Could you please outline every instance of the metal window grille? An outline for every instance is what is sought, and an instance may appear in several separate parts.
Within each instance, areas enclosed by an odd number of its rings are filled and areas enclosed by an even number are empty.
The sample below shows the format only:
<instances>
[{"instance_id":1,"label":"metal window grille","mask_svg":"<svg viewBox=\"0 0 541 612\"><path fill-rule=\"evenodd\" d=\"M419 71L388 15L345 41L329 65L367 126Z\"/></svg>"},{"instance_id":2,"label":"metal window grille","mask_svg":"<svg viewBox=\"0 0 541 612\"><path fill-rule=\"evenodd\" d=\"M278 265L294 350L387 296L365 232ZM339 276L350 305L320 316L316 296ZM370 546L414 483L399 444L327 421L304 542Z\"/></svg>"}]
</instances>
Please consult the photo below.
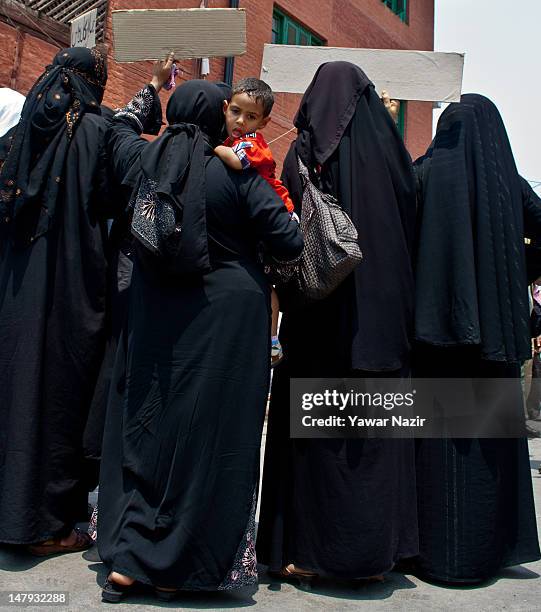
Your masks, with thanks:
<instances>
[{"instance_id":1,"label":"metal window grille","mask_svg":"<svg viewBox=\"0 0 541 612\"><path fill-rule=\"evenodd\" d=\"M105 26L108 4L108 0L16 0L21 4L28 8L39 12L39 13L64 24L69 25L72 20L86 12L96 8L97 10L96 35L96 41L103 42L105 33Z\"/></svg>"}]
</instances>

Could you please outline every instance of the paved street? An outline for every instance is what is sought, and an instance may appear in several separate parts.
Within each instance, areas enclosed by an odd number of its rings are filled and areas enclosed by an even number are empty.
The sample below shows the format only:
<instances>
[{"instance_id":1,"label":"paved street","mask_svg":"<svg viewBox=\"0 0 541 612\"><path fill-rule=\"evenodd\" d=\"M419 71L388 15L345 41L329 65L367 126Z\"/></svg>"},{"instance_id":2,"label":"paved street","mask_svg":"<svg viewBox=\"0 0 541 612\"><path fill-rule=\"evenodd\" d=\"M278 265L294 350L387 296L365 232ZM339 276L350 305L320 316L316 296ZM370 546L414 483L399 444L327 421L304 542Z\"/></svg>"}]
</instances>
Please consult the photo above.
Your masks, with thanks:
<instances>
[{"instance_id":1,"label":"paved street","mask_svg":"<svg viewBox=\"0 0 541 612\"><path fill-rule=\"evenodd\" d=\"M507 569L489 583L481 587L449 588L426 583L411 575L392 572L384 584L357 589L321 581L309 592L293 585L272 583L264 572L261 577L259 589L255 592L244 592L233 595L219 594L188 594L172 604L157 603L151 595L140 595L116 606L115 610L134 612L162 607L210 610L241 610L252 607L257 610L311 611L316 610L386 610L428 611L441 610L532 611L541 609L541 561L527 566ZM99 585L106 575L102 563L85 561L80 554L67 555L45 560L36 559L10 548L1 548L0 553L0 590L69 591L69 610L92 610L105 609L106 604L101 604ZM536 501L538 523L541 531L541 476L538 470L541 466L541 438L530 442L531 467ZM13 609L13 606L0 606L1 610ZM34 606L25 610L40 609Z\"/></svg>"}]
</instances>

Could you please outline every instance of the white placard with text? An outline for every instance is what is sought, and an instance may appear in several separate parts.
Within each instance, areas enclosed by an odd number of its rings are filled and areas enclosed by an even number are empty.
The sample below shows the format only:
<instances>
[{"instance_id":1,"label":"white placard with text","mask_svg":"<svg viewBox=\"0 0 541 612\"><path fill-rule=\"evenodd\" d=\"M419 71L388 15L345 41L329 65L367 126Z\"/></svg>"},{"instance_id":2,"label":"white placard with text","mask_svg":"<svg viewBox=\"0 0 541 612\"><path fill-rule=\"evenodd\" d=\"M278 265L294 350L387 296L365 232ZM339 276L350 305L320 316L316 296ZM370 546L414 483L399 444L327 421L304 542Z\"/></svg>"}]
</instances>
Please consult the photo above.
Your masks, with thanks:
<instances>
[{"instance_id":1,"label":"white placard with text","mask_svg":"<svg viewBox=\"0 0 541 612\"><path fill-rule=\"evenodd\" d=\"M80 47L93 48L96 44L96 33L97 9L93 9L77 17L71 22L71 47Z\"/></svg>"}]
</instances>

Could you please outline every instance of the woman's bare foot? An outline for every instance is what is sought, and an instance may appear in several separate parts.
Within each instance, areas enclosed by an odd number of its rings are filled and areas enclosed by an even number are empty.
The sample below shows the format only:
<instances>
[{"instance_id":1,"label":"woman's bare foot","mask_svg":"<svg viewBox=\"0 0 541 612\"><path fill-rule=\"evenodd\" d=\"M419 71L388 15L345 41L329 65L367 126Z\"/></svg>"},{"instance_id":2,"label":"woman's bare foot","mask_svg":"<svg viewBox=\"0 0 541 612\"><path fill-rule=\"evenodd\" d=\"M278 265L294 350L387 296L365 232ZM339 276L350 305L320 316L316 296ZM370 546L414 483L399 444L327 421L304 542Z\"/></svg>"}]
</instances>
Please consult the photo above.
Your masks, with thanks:
<instances>
[{"instance_id":1,"label":"woman's bare foot","mask_svg":"<svg viewBox=\"0 0 541 612\"><path fill-rule=\"evenodd\" d=\"M301 568L292 563L288 564L284 569L288 574L295 575L312 576L316 576L317 574L315 573Z\"/></svg>"},{"instance_id":2,"label":"woman's bare foot","mask_svg":"<svg viewBox=\"0 0 541 612\"><path fill-rule=\"evenodd\" d=\"M135 581L135 579L113 571L108 575L108 580L118 585L124 586L128 586L132 585Z\"/></svg>"},{"instance_id":3,"label":"woman's bare foot","mask_svg":"<svg viewBox=\"0 0 541 612\"><path fill-rule=\"evenodd\" d=\"M66 553L81 552L89 548L92 544L92 540L88 534L77 529L72 531L64 538L55 538L34 544L28 546L29 552L36 556L46 556Z\"/></svg>"}]
</instances>

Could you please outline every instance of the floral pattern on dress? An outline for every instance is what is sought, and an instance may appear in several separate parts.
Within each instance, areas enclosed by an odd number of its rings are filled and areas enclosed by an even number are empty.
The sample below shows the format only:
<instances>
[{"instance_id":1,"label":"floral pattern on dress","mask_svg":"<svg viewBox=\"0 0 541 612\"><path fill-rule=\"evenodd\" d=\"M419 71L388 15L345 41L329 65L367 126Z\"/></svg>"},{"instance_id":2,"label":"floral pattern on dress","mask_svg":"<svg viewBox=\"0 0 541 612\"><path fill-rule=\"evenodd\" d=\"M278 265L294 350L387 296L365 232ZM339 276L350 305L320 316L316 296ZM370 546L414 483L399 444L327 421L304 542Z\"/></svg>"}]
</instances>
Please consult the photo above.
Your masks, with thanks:
<instances>
[{"instance_id":1,"label":"floral pattern on dress","mask_svg":"<svg viewBox=\"0 0 541 612\"><path fill-rule=\"evenodd\" d=\"M146 119L152 112L154 101L154 95L149 86L147 85L136 94L126 106L115 114L115 117L120 117L124 116L135 120L140 130L144 132L144 126Z\"/></svg>"},{"instance_id":2,"label":"floral pattern on dress","mask_svg":"<svg viewBox=\"0 0 541 612\"><path fill-rule=\"evenodd\" d=\"M98 508L97 503L93 510L89 523L88 529L88 533L94 542L97 540L97 524L98 512Z\"/></svg>"},{"instance_id":3,"label":"floral pattern on dress","mask_svg":"<svg viewBox=\"0 0 541 612\"><path fill-rule=\"evenodd\" d=\"M223 582L217 589L224 590L240 588L257 584L258 577L256 552L255 545L255 517L257 502L257 487L254 491L252 504L246 529L237 551L233 565Z\"/></svg>"}]
</instances>

